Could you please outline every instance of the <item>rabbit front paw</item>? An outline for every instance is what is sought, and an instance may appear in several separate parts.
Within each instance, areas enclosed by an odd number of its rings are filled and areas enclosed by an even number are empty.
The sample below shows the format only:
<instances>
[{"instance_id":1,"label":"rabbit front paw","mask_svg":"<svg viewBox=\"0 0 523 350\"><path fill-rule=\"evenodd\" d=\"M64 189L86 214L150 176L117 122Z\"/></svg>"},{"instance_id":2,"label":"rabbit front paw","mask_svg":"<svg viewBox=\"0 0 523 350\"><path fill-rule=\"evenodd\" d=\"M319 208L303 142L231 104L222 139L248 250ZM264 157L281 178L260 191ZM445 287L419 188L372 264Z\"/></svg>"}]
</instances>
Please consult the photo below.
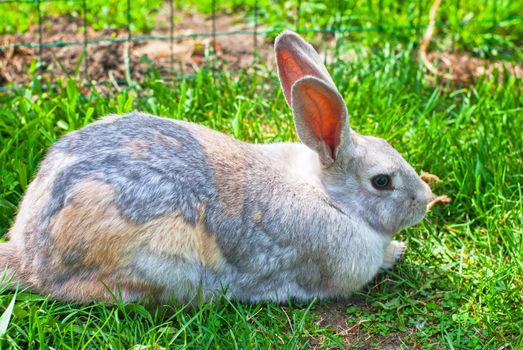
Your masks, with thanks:
<instances>
[{"instance_id":1,"label":"rabbit front paw","mask_svg":"<svg viewBox=\"0 0 523 350\"><path fill-rule=\"evenodd\" d=\"M391 269L397 261L399 261L403 256L407 248L407 244L400 241L394 240L385 248L384 257L382 268L387 269Z\"/></svg>"}]
</instances>

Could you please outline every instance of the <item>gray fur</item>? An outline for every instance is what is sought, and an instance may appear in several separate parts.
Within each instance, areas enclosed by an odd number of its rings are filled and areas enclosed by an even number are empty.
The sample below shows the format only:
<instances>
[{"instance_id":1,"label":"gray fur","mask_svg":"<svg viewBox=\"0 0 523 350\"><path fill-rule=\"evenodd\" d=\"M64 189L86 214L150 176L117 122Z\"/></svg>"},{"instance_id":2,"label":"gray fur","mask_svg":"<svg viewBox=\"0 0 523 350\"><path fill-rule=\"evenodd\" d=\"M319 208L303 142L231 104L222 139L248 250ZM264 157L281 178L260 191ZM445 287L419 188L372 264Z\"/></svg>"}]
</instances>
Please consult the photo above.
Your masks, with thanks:
<instances>
[{"instance_id":1,"label":"gray fur","mask_svg":"<svg viewBox=\"0 0 523 350\"><path fill-rule=\"evenodd\" d=\"M51 152L56 151L71 153L78 156L79 160L61 173L55 182L52 192L52 200L41 221L46 222L65 205L69 191L75 184L87 178L103 181L113 186L118 194L118 206L126 217L138 223L143 223L168 212L180 210L188 221L195 225L197 218L197 206L211 195L208 182L211 177L211 170L206 162L200 145L188 131L179 123L138 113L134 113L119 118L111 123L93 124L65 137L54 145ZM123 148L126 143L138 138L148 140L150 144L146 159L135 159ZM179 146L170 148L158 140L158 133L179 141Z\"/></svg>"}]
</instances>

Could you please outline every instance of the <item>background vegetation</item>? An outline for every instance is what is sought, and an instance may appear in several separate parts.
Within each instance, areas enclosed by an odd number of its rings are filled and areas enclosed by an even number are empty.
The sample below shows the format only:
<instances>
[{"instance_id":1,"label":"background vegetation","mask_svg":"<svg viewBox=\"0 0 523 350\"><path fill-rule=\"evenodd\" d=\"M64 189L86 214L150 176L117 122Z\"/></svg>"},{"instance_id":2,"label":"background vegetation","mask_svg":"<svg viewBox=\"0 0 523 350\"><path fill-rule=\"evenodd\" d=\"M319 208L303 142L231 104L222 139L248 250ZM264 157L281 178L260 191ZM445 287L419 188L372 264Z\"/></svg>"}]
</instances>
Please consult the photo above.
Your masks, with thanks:
<instances>
[{"instance_id":1,"label":"background vegetation","mask_svg":"<svg viewBox=\"0 0 523 350\"><path fill-rule=\"evenodd\" d=\"M390 24L402 29L379 32L359 32L342 44L359 50L349 61L334 58L328 65L348 105L351 126L360 133L381 136L399 150L414 167L440 176L444 180L434 191L453 197L451 205L435 208L420 225L400 232L397 237L410 244L405 260L393 271L382 272L366 289L347 302L314 302L309 305L244 305L222 299L202 306L199 310L173 305L154 313L139 305L76 304L57 302L31 293L5 290L0 294L0 306L5 312L0 320L1 348L53 348L57 349L100 348L154 349L186 347L193 348L398 348L513 349L523 348L523 194L523 97L521 80L505 72L481 79L474 85L434 84L416 58L419 39L416 27L418 6L423 6L422 23L430 6L427 1L352 1L340 12L341 22L353 25ZM110 92L66 78L51 88L36 81L29 87L0 94L0 234L4 234L12 223L19 202L47 148L61 136L107 114L138 110L172 118L194 121L250 142L296 140L292 117L282 95L274 72L261 65L256 70L212 73L204 69L190 79L166 82L155 77ZM480 2L462 0L458 3L445 1L440 20L450 22L439 34L432 47L439 50L456 49L472 55L516 60L521 58L523 29L516 13L522 1L498 1ZM89 22L95 29L125 25L125 1L100 1L99 10L91 13ZM272 27L293 27L292 2L257 1L263 22ZM0 4L8 7L0 32L22 32L34 21L33 4ZM337 3L303 1L304 27L329 28ZM136 30L152 28L158 1L141 1L132 11ZM77 15L78 3L50 3L42 5L45 11ZM236 0L219 3L221 10L250 14L249 6ZM180 7L194 6L200 12L208 12L210 2L177 2ZM498 26L489 28L492 13L499 21ZM98 0L89 2L94 9ZM475 24L461 25L475 19ZM385 11L377 12L380 3Z\"/></svg>"}]
</instances>

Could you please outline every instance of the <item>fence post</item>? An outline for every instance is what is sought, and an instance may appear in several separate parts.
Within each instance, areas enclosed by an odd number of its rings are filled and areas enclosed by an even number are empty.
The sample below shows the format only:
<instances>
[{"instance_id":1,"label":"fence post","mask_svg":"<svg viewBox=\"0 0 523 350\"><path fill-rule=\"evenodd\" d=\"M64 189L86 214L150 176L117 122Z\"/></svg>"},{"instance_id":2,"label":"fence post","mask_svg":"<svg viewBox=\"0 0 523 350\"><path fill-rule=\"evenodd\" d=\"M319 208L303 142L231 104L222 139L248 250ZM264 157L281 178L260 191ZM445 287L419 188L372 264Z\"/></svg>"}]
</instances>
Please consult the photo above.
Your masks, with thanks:
<instances>
[{"instance_id":1,"label":"fence post","mask_svg":"<svg viewBox=\"0 0 523 350\"><path fill-rule=\"evenodd\" d=\"M127 0L127 33L128 31L127 44L125 61L125 63L126 70L128 74L127 78L129 84L130 83L132 79L133 67L132 68L131 53L132 40L131 25L131 0Z\"/></svg>"},{"instance_id":2,"label":"fence post","mask_svg":"<svg viewBox=\"0 0 523 350\"><path fill-rule=\"evenodd\" d=\"M216 0L212 0L212 37L211 50L212 58L211 56L212 72L212 76L214 77L216 68L215 65L215 61L217 56L216 49Z\"/></svg>"},{"instance_id":3,"label":"fence post","mask_svg":"<svg viewBox=\"0 0 523 350\"><path fill-rule=\"evenodd\" d=\"M170 49L170 73L173 78L174 76L174 0L169 0L170 8L170 13L169 17L170 25L169 31Z\"/></svg>"},{"instance_id":4,"label":"fence post","mask_svg":"<svg viewBox=\"0 0 523 350\"><path fill-rule=\"evenodd\" d=\"M41 0L37 0L36 3L37 8L38 24L38 39L39 45L38 43L39 55L39 68L41 76L42 79L43 77L44 72L43 49L43 27L42 23L41 4Z\"/></svg>"},{"instance_id":5,"label":"fence post","mask_svg":"<svg viewBox=\"0 0 523 350\"><path fill-rule=\"evenodd\" d=\"M87 24L87 7L86 0L82 0L83 10L83 42L84 64L84 77L88 82L89 78L88 71L89 62L87 44L88 46L87 29L88 31Z\"/></svg>"},{"instance_id":6,"label":"fence post","mask_svg":"<svg viewBox=\"0 0 523 350\"><path fill-rule=\"evenodd\" d=\"M254 5L253 9L254 21L253 40L253 63L255 63L257 59L258 55L257 46L257 39L258 19L258 1L254 0Z\"/></svg>"}]
</instances>

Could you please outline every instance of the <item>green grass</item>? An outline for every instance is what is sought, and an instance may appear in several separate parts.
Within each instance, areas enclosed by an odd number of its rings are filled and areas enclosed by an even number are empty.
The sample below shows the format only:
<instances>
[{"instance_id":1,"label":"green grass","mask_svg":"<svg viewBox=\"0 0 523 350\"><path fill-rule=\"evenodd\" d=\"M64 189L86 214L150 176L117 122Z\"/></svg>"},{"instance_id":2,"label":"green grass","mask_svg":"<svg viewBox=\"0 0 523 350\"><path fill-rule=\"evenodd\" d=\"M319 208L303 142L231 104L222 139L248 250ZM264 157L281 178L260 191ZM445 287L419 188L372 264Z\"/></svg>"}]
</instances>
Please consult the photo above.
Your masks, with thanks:
<instances>
[{"instance_id":1,"label":"green grass","mask_svg":"<svg viewBox=\"0 0 523 350\"><path fill-rule=\"evenodd\" d=\"M523 347L523 301L521 291L523 287L523 98L521 80L506 76L502 84L495 78L467 88L433 87L424 78L409 49L382 49L357 56L350 63L341 61L331 64L331 70L348 105L351 125L359 132L384 137L396 147L416 169L435 173L444 180L435 191L452 196L453 202L447 207L434 209L421 224L398 233L398 237L407 241L410 247L404 260L395 271L382 274L351 301L339 303L341 318L361 336L351 338L353 348L379 347L389 341L394 347L415 348L495 349ZM85 91L70 79L49 91L42 91L39 85L0 96L0 235L11 225L18 203L46 150L57 138L106 114L138 110L173 118L194 121L252 142L296 140L291 114L285 103L274 73L262 69L255 72L222 73L214 77L204 70L193 79L168 84L154 79L108 96L93 89ZM16 301L7 332L0 340L1 348L122 348L131 349L137 345L148 345L152 349L185 347L200 348L306 348L312 344L341 349L346 339L331 325L319 321L331 303L308 305L247 305L221 300L204 305L198 310L175 306L167 308L163 314L153 313L138 305L78 305L52 301L40 296L22 292L16 294ZM15 293L5 290L0 296L2 310L8 306Z\"/></svg>"}]
</instances>

